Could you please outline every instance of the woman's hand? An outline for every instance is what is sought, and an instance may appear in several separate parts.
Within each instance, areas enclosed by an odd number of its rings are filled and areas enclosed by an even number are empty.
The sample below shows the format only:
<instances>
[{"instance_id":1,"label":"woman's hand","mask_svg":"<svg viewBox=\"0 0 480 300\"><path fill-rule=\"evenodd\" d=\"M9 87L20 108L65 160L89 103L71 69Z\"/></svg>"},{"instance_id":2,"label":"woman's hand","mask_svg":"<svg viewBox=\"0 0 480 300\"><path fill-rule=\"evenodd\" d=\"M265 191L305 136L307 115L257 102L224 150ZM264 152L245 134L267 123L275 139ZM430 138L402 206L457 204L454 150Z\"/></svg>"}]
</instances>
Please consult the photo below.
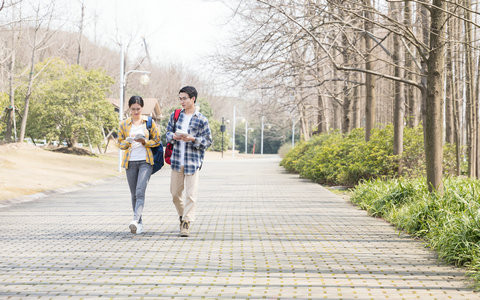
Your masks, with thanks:
<instances>
[{"instance_id":1,"label":"woman's hand","mask_svg":"<svg viewBox=\"0 0 480 300\"><path fill-rule=\"evenodd\" d=\"M135 139L135 141L141 143L143 145L145 145L146 142L145 139L141 138L139 139Z\"/></svg>"}]
</instances>

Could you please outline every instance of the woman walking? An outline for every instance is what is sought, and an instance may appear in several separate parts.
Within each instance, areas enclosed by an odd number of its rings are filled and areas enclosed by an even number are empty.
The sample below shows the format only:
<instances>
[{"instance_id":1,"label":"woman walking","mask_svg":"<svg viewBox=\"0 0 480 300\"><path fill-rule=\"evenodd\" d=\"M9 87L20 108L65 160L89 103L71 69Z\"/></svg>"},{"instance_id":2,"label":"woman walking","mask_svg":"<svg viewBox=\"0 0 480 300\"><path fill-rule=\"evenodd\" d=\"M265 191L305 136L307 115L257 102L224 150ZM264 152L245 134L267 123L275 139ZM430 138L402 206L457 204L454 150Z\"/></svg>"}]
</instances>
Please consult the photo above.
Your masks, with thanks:
<instances>
[{"instance_id":1,"label":"woman walking","mask_svg":"<svg viewBox=\"0 0 480 300\"><path fill-rule=\"evenodd\" d=\"M139 96L132 96L129 100L128 104L130 112L130 117L120 123L120 127L118 140L120 149L125 150L123 156L122 165L126 170L126 174L131 194L131 198L133 213L133 219L129 225L130 232L134 234L139 234L143 232L143 225L142 216L145 200L145 191L152 172L152 167L154 163L151 148L159 145L161 141L159 131L154 121L150 130L147 129L146 122L142 117L142 109L144 105L143 99Z\"/></svg>"}]
</instances>

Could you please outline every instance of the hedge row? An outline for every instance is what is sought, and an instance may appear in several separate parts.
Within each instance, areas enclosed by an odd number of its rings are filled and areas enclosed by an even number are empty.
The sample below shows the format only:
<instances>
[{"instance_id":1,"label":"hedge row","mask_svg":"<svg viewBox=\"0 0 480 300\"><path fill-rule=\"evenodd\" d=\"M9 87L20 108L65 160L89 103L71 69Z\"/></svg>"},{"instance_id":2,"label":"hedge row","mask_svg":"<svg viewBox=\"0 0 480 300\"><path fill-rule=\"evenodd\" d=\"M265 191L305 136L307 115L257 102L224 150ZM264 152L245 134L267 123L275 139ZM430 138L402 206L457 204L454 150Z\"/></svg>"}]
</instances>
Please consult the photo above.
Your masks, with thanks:
<instances>
[{"instance_id":1,"label":"hedge row","mask_svg":"<svg viewBox=\"0 0 480 300\"><path fill-rule=\"evenodd\" d=\"M375 178L395 178L398 174L399 163L402 165L402 175L412 177L424 176L425 172L425 159L423 143L423 127L405 128L404 133L404 151L402 156L393 156L393 126L389 125L385 129L374 129L369 141L365 142L364 128L356 129L345 135L338 132L316 135L307 142L301 142L283 158L281 165L291 172L299 173L301 177L308 178L320 184L353 186L362 180L367 180ZM444 150L444 173L454 173L456 167L455 150L453 146L447 145Z\"/></svg>"}]
</instances>

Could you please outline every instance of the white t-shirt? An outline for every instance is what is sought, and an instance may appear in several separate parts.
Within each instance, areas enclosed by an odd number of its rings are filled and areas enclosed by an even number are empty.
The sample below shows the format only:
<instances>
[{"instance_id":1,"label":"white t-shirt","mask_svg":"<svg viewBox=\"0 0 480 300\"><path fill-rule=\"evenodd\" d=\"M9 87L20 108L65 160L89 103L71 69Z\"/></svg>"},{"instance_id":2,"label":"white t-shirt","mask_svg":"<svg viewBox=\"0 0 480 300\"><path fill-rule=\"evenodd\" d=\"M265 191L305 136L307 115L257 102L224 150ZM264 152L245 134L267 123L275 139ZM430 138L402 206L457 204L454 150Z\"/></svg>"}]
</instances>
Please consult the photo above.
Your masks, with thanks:
<instances>
[{"instance_id":1,"label":"white t-shirt","mask_svg":"<svg viewBox=\"0 0 480 300\"><path fill-rule=\"evenodd\" d=\"M132 144L132 148L131 153L129 160L130 161L145 161L147 156L145 147L142 143L134 141ZM145 135L146 139L148 139L148 131L146 127L145 123L142 124L137 126L133 124L132 125L130 131L129 136L133 138L138 134L142 134Z\"/></svg>"},{"instance_id":2,"label":"white t-shirt","mask_svg":"<svg viewBox=\"0 0 480 300\"><path fill-rule=\"evenodd\" d=\"M177 141L179 147L180 153L179 161L181 166L184 166L185 164L185 152L186 142L182 141ZM183 130L188 132L189 125L193 114L190 115L184 114L183 121L180 128ZM177 126L178 128L178 123Z\"/></svg>"}]
</instances>

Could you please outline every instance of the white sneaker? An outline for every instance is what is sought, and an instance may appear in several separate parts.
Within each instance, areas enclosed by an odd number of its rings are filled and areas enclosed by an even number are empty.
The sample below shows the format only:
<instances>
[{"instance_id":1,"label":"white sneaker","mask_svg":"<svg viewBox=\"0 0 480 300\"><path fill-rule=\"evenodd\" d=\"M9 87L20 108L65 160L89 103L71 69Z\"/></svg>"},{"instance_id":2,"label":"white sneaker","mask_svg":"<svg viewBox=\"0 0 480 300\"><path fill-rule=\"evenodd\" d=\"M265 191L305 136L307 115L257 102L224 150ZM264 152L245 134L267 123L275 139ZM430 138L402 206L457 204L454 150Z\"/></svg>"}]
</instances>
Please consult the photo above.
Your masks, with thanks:
<instances>
[{"instance_id":1,"label":"white sneaker","mask_svg":"<svg viewBox=\"0 0 480 300\"><path fill-rule=\"evenodd\" d=\"M137 227L136 234L140 234L143 233L143 224L139 224L141 223L137 224Z\"/></svg>"},{"instance_id":2,"label":"white sneaker","mask_svg":"<svg viewBox=\"0 0 480 300\"><path fill-rule=\"evenodd\" d=\"M129 228L132 234L136 234L137 233L139 224L134 220L129 224Z\"/></svg>"}]
</instances>

